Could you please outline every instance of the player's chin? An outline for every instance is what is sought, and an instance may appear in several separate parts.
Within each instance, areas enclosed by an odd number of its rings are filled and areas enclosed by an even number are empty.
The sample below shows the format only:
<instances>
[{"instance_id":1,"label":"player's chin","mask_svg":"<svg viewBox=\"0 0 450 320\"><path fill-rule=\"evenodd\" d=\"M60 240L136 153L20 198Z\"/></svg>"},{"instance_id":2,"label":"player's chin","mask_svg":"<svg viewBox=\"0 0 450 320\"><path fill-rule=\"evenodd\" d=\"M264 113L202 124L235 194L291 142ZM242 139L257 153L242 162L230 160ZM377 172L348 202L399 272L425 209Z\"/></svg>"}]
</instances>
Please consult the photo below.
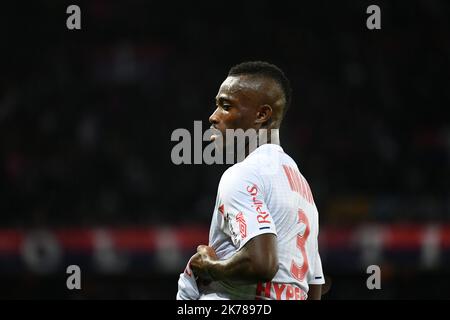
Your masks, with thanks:
<instances>
[{"instance_id":1,"label":"player's chin","mask_svg":"<svg viewBox=\"0 0 450 320\"><path fill-rule=\"evenodd\" d=\"M214 143L216 150L223 151L225 148L226 142L225 144L225 139L222 138L224 137L219 134L219 135L214 134L212 135L211 136L210 141Z\"/></svg>"},{"instance_id":2,"label":"player's chin","mask_svg":"<svg viewBox=\"0 0 450 320\"><path fill-rule=\"evenodd\" d=\"M222 132L217 129L213 129L210 137L210 141L213 141L217 143L218 142L220 142L224 140L224 134L223 136Z\"/></svg>"}]
</instances>

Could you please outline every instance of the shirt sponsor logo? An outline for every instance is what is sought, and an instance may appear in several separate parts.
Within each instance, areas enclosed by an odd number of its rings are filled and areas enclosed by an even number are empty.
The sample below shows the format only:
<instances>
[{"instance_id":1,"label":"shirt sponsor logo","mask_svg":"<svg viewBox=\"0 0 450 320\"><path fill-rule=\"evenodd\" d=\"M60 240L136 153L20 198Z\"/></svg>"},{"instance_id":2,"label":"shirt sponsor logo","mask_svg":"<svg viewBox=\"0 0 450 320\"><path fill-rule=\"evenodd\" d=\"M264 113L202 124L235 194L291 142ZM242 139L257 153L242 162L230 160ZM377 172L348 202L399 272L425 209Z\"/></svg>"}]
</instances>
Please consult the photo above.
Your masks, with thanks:
<instances>
[{"instance_id":1,"label":"shirt sponsor logo","mask_svg":"<svg viewBox=\"0 0 450 320\"><path fill-rule=\"evenodd\" d=\"M251 195L252 199L252 207L254 207L257 213L257 219L258 223L262 224L263 223L270 224L271 222L269 219L269 213L268 213L262 209L263 205L263 202L258 199L257 198L258 192L258 188L254 183L254 185L250 187L249 185L247 188L247 192Z\"/></svg>"},{"instance_id":2,"label":"shirt sponsor logo","mask_svg":"<svg viewBox=\"0 0 450 320\"><path fill-rule=\"evenodd\" d=\"M262 299L285 300L307 300L307 295L300 287L290 284L273 282L269 282L264 283L258 282L256 290L256 299Z\"/></svg>"}]
</instances>

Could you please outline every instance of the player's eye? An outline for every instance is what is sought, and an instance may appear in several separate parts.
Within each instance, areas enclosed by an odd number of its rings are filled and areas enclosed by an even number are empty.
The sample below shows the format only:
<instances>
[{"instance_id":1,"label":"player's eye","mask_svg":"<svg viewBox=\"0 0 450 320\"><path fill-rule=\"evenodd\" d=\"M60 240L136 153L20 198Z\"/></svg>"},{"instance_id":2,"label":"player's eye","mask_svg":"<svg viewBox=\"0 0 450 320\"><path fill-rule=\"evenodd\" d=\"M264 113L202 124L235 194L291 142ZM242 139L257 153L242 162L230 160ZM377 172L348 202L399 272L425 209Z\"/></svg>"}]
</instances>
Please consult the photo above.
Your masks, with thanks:
<instances>
[{"instance_id":1,"label":"player's eye","mask_svg":"<svg viewBox=\"0 0 450 320\"><path fill-rule=\"evenodd\" d=\"M221 107L226 111L228 111L231 107L232 106L226 104Z\"/></svg>"}]
</instances>

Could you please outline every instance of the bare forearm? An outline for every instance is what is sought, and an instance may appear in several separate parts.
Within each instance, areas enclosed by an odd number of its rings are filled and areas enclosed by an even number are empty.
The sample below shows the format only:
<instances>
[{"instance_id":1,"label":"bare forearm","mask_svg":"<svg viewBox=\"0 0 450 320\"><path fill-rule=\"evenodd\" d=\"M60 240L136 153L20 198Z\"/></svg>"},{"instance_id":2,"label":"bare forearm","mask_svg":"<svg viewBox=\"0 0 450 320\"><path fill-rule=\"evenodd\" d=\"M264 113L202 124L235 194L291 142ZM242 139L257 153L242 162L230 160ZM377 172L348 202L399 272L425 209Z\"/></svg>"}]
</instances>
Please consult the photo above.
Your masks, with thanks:
<instances>
[{"instance_id":1,"label":"bare forearm","mask_svg":"<svg viewBox=\"0 0 450 320\"><path fill-rule=\"evenodd\" d=\"M212 248L202 245L198 247L197 252L191 259L190 265L195 274L200 278L207 281L231 281L243 284L253 284L262 281L270 281L275 275L278 270L278 262L276 242L276 236L273 234L263 234L251 239L238 251L230 258L223 260L218 260Z\"/></svg>"},{"instance_id":2,"label":"bare forearm","mask_svg":"<svg viewBox=\"0 0 450 320\"><path fill-rule=\"evenodd\" d=\"M276 249L276 239L274 235L270 234L265 234L251 240L239 251L234 255L228 259L219 261L210 261L209 269L211 277L215 280L226 280L233 281L245 284L256 283L260 281L266 282L272 280L278 270L278 261Z\"/></svg>"},{"instance_id":3,"label":"bare forearm","mask_svg":"<svg viewBox=\"0 0 450 320\"><path fill-rule=\"evenodd\" d=\"M216 281L221 281L226 280L240 283L241 284L252 284L261 281L269 281L270 273L253 260L249 255L238 252L232 257L226 260L211 261L208 267L208 269L212 279Z\"/></svg>"}]
</instances>

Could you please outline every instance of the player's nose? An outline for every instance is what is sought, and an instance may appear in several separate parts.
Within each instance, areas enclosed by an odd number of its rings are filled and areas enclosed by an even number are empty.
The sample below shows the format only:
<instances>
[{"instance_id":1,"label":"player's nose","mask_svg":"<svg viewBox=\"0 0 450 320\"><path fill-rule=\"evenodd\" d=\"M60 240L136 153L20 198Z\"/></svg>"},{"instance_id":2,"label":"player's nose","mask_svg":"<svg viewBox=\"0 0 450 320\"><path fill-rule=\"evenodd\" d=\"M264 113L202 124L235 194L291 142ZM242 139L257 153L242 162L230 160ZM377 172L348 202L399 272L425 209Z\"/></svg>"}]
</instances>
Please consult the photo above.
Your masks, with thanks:
<instances>
[{"instance_id":1,"label":"player's nose","mask_svg":"<svg viewBox=\"0 0 450 320\"><path fill-rule=\"evenodd\" d=\"M213 113L209 118L209 122L213 125L217 124L219 121L217 114L218 108L216 108L216 109Z\"/></svg>"}]
</instances>

